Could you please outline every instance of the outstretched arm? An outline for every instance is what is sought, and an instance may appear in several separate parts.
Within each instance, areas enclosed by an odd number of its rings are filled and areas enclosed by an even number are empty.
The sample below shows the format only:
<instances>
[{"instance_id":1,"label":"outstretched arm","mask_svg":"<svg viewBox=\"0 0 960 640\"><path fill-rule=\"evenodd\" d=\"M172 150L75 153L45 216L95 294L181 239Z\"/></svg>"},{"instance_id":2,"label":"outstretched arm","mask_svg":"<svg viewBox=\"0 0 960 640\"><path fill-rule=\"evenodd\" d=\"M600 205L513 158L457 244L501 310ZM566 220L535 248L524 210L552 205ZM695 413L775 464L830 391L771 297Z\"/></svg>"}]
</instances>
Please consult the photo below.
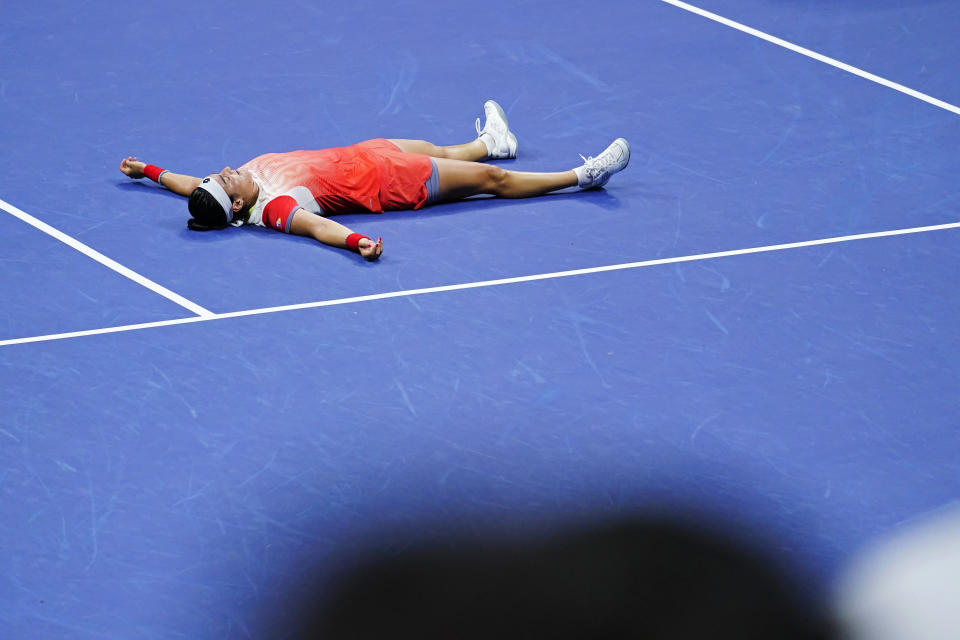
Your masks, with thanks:
<instances>
[{"instance_id":1,"label":"outstretched arm","mask_svg":"<svg viewBox=\"0 0 960 640\"><path fill-rule=\"evenodd\" d=\"M201 183L201 179L186 175L174 173L170 171L164 171L157 181L170 190L182 196L189 197L193 191ZM134 157L127 157L121 163L120 170L126 175L131 178L138 179L145 176L144 169L148 166Z\"/></svg>"},{"instance_id":2,"label":"outstretched arm","mask_svg":"<svg viewBox=\"0 0 960 640\"><path fill-rule=\"evenodd\" d=\"M312 213L303 209L298 209L295 213L289 229L291 233L303 236L312 237L320 242L331 246L355 250L366 259L370 261L378 259L383 250L383 243L381 238L375 242L369 238L355 234L348 227L329 219ZM356 243L356 248L348 245L348 238Z\"/></svg>"}]
</instances>

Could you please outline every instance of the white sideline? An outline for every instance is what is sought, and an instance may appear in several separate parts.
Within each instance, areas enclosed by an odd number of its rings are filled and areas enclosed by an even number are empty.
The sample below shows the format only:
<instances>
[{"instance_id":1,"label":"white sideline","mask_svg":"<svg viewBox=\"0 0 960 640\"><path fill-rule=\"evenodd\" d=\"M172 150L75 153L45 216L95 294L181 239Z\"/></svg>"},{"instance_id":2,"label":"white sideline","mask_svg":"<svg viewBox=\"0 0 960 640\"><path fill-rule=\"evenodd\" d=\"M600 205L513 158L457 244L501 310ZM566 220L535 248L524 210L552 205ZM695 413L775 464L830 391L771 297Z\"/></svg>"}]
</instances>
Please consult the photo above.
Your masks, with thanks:
<instances>
[{"instance_id":1,"label":"white sideline","mask_svg":"<svg viewBox=\"0 0 960 640\"><path fill-rule=\"evenodd\" d=\"M200 316L206 318L215 317L214 313L120 264L59 230L0 199L0 208L45 233L64 243L101 264Z\"/></svg>"},{"instance_id":2,"label":"white sideline","mask_svg":"<svg viewBox=\"0 0 960 640\"><path fill-rule=\"evenodd\" d=\"M905 94L956 114L960 115L960 107L951 104L905 86L860 69L758 30L678 0L661 0L664 2L775 44L850 73Z\"/></svg>"},{"instance_id":3,"label":"white sideline","mask_svg":"<svg viewBox=\"0 0 960 640\"><path fill-rule=\"evenodd\" d=\"M759 253L868 239L960 228L960 222L867 233L781 244L628 263L492 280L390 292L322 301L209 315L205 316L110 327L98 329L4 340L0 341L0 347L15 345L175 325L330 306L426 294L503 285L653 266Z\"/></svg>"}]
</instances>

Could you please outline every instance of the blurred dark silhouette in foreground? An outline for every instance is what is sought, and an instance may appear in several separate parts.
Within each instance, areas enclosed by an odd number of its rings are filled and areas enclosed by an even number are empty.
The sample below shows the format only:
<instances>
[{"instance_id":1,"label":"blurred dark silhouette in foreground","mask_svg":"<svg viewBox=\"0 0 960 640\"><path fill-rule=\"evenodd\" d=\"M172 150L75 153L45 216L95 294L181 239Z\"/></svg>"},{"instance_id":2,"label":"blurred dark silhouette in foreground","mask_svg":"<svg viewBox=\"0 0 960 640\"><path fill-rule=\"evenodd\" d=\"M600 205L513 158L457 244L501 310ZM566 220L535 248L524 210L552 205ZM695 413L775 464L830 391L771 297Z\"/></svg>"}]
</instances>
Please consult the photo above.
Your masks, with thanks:
<instances>
[{"instance_id":1,"label":"blurred dark silhouette in foreground","mask_svg":"<svg viewBox=\"0 0 960 640\"><path fill-rule=\"evenodd\" d=\"M306 603L304 616L295 622L293 637L330 640L404 638L421 640L535 638L641 638L702 640L716 638L817 640L838 637L819 600L800 595L767 555L740 542L732 529L723 534L667 518L651 518L609 523L541 540L501 543L460 540L420 547L402 554L369 559L339 580L324 603Z\"/></svg>"}]
</instances>

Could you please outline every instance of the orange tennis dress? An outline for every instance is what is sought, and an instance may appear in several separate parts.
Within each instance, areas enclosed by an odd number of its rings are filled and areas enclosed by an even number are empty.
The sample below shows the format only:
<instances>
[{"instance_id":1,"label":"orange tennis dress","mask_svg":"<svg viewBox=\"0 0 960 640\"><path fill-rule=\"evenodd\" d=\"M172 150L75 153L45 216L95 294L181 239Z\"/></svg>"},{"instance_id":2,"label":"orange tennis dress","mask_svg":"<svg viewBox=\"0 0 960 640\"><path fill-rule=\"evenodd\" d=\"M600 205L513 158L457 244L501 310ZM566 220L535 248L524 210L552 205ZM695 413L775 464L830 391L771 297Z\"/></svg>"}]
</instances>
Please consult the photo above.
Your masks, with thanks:
<instances>
[{"instance_id":1,"label":"orange tennis dress","mask_svg":"<svg viewBox=\"0 0 960 640\"><path fill-rule=\"evenodd\" d=\"M250 171L260 190L258 200L242 223L269 226L277 230L289 232L293 212L300 208L322 215L363 211L378 212L421 208L427 201L428 193L426 184L433 171L433 164L429 156L404 152L386 139L374 139L346 147L264 154L247 162L239 169Z\"/></svg>"}]
</instances>

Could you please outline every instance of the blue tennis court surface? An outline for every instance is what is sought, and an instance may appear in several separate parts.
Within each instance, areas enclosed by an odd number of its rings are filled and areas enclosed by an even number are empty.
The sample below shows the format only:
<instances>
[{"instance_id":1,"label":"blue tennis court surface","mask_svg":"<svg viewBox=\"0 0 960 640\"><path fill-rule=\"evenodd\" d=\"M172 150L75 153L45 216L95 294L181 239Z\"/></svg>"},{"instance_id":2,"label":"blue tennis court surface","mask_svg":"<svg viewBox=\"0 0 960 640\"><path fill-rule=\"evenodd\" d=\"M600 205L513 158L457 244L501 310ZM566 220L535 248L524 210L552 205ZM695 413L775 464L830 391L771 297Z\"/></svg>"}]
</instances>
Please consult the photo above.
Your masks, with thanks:
<instances>
[{"instance_id":1,"label":"blue tennis court surface","mask_svg":"<svg viewBox=\"0 0 960 640\"><path fill-rule=\"evenodd\" d=\"M333 566L375 531L429 526L434 535L506 521L517 532L592 515L626 515L654 501L735 518L770 533L793 570L824 594L861 545L959 497L958 236L960 114L665 2L491 2L469 9L442 2L350 4L169 3L125 8L57 2L6 7L0 34L0 265L0 549L0 636L7 638L213 638L284 637L272 624L287 611L305 566ZM386 244L377 263L297 237L251 227L204 234L187 230L185 201L147 181L130 181L117 168L127 154L189 175L202 175L266 152L345 145L371 137L423 138L442 144L468 142L488 97L502 103L519 138L519 157L500 166L535 171L568 170L621 135L633 144L632 164L603 190L516 201L480 199L409 212L341 216L339 221ZM947 2L845 3L705 0L696 6L953 105L960 103L959 7ZM16 209L86 246L83 254L13 214ZM146 279L144 287L95 258L103 255ZM162 292L171 292L205 311L203 318Z\"/></svg>"}]
</instances>

